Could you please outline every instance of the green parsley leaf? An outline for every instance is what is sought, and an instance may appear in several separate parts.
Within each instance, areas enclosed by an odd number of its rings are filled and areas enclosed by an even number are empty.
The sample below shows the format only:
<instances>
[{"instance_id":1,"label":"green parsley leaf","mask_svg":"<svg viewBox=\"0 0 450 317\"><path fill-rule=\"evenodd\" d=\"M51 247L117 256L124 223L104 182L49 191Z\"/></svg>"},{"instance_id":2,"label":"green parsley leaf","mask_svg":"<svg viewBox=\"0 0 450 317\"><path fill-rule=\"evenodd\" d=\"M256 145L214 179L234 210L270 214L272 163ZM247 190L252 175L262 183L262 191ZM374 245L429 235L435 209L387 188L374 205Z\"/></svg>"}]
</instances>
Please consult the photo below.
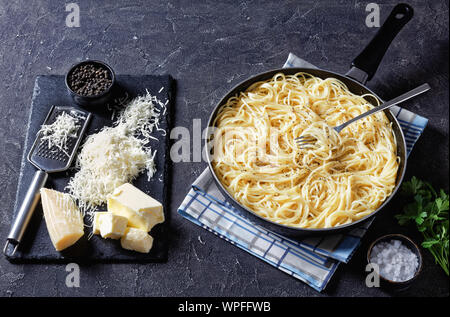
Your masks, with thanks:
<instances>
[{"instance_id":1,"label":"green parsley leaf","mask_svg":"<svg viewBox=\"0 0 450 317\"><path fill-rule=\"evenodd\" d=\"M415 223L418 231L422 233L424 237L424 241L422 243L422 247L428 249L442 269L449 275L449 205L449 195L442 189L438 192L434 189L430 183L421 180L414 176L410 181L403 183L401 190L404 195L411 197L412 201L405 206L402 213L395 216L401 226L411 222Z\"/></svg>"}]
</instances>

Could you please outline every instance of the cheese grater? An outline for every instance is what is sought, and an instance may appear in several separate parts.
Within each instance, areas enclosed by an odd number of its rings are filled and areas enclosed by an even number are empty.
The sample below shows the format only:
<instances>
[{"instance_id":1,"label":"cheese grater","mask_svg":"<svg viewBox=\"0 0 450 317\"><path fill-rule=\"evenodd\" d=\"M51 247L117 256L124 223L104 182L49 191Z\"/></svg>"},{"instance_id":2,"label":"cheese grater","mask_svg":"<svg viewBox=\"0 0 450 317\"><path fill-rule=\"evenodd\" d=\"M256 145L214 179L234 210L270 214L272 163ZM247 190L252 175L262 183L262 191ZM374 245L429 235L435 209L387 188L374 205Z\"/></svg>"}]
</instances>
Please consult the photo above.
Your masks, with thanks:
<instances>
[{"instance_id":1,"label":"cheese grater","mask_svg":"<svg viewBox=\"0 0 450 317\"><path fill-rule=\"evenodd\" d=\"M83 136L93 114L71 107L66 107L52 106L43 124L48 125L54 123L59 115L66 113L77 119L78 129L75 136L67 139L66 146L66 153L58 148L54 145L49 148L48 141L42 139L42 133L38 133L27 157L28 161L38 169L35 174L29 188L13 222L3 251L5 255L12 256L16 251L21 241L35 208L40 198L40 190L45 184L49 173L61 172L67 170L71 165L75 157ZM13 246L12 253L10 247Z\"/></svg>"}]
</instances>

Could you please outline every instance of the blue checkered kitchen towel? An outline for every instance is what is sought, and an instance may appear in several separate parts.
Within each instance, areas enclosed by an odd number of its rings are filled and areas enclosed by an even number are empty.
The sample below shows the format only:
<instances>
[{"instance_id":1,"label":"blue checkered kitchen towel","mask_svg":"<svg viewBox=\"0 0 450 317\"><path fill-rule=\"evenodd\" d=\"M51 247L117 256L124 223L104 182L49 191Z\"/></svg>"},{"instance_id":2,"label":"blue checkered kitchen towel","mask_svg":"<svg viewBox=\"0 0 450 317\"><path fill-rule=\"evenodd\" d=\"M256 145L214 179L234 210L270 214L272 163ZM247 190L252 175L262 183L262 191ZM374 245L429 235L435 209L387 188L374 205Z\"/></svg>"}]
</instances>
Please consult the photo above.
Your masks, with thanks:
<instances>
[{"instance_id":1,"label":"blue checkered kitchen towel","mask_svg":"<svg viewBox=\"0 0 450 317\"><path fill-rule=\"evenodd\" d=\"M303 281L318 291L323 291L340 262L347 263L354 253L371 222L367 222L362 226L347 233L321 237L307 238L299 241L295 241L263 228L240 216L222 194L214 183L211 173L207 168L194 182L191 189L178 209L180 215L277 268ZM400 107L393 106L391 110L400 123L406 138L408 154L426 126L428 120ZM314 66L290 53L284 67L314 67Z\"/></svg>"}]
</instances>

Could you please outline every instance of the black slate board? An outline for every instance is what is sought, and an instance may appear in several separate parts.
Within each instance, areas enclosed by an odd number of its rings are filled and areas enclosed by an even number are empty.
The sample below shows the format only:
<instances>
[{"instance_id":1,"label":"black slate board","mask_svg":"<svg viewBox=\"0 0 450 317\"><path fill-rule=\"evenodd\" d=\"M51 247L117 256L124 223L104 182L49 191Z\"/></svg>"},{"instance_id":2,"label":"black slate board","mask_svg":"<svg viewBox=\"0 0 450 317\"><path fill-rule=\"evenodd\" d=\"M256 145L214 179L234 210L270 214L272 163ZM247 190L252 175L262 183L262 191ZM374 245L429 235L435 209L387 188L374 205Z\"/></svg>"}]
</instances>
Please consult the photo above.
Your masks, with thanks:
<instances>
[{"instance_id":1,"label":"black slate board","mask_svg":"<svg viewBox=\"0 0 450 317\"><path fill-rule=\"evenodd\" d=\"M160 127L165 131L154 131L153 134L159 141L153 140L149 143L153 150L157 150L155 161L157 172L149 182L145 173L134 180L133 184L159 201L163 203L166 221L154 227L150 233L154 239L154 244L149 254L143 254L122 249L119 241L94 236L88 240L91 228L85 228L85 235L74 245L61 252L56 252L49 238L40 203L37 207L20 246L15 254L8 259L12 262L22 262L43 263L56 262L67 263L72 261L83 262L162 262L167 260L167 226L169 219L168 191L169 185L169 132L171 107L173 103L173 80L169 75L163 76L146 75L142 76L116 75L117 83L112 101L126 98L130 99L138 95L145 94L147 90L164 103L168 100L165 113L161 112ZM36 169L27 161L26 157L38 131L52 105L80 107L73 102L66 89L63 76L37 76L35 83L19 179L14 210L15 215L25 195ZM102 107L98 109L84 109L94 114L85 136L94 133L104 126L112 124L112 111L107 109L118 107L117 102L111 101L109 107ZM66 172L50 174L45 187L63 191L70 177L76 172L72 169ZM106 210L106 207L99 210Z\"/></svg>"}]
</instances>

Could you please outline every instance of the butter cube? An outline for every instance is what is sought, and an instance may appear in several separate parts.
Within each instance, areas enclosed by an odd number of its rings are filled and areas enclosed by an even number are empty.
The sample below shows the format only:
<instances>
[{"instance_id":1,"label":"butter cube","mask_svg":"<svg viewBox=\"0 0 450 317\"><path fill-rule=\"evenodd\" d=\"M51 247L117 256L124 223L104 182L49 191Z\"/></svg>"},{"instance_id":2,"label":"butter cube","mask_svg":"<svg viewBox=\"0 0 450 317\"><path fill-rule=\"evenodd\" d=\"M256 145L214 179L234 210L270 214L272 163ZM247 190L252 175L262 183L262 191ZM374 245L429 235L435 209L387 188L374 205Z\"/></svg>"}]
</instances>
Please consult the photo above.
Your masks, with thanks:
<instances>
[{"instance_id":1,"label":"butter cube","mask_svg":"<svg viewBox=\"0 0 450 317\"><path fill-rule=\"evenodd\" d=\"M96 235L100 234L100 216L108 212L104 211L100 211L102 212L95 212L94 215L92 222L93 228L93 234L97 234Z\"/></svg>"},{"instance_id":2,"label":"butter cube","mask_svg":"<svg viewBox=\"0 0 450 317\"><path fill-rule=\"evenodd\" d=\"M124 233L127 226L128 220L127 218L113 214L109 212L105 212L107 213L100 214L98 217L100 235L104 238L118 239L123 236Z\"/></svg>"},{"instance_id":3,"label":"butter cube","mask_svg":"<svg viewBox=\"0 0 450 317\"><path fill-rule=\"evenodd\" d=\"M152 247L153 243L153 238L145 231L131 227L127 227L124 234L121 238L121 246L125 249L136 251L142 253L148 253Z\"/></svg>"},{"instance_id":4,"label":"butter cube","mask_svg":"<svg viewBox=\"0 0 450 317\"><path fill-rule=\"evenodd\" d=\"M129 183L125 183L114 190L113 194L109 197L107 204L108 211L116 215L122 216L128 218L128 226L136 228L148 232L157 224L164 222L164 216L162 204Z\"/></svg>"}]
</instances>

